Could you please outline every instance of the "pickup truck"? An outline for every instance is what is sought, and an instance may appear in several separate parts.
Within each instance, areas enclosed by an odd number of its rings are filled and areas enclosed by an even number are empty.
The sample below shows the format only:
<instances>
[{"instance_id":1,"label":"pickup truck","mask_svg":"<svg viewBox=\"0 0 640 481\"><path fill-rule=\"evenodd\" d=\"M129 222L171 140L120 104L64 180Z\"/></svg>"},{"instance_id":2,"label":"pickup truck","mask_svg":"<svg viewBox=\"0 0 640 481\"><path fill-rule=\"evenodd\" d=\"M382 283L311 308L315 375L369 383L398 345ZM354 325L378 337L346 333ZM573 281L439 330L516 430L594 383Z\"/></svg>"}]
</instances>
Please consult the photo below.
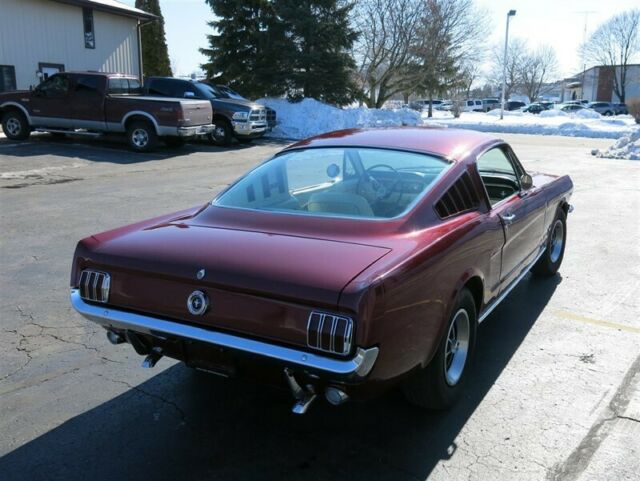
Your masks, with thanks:
<instances>
[{"instance_id":1,"label":"pickup truck","mask_svg":"<svg viewBox=\"0 0 640 481\"><path fill-rule=\"evenodd\" d=\"M215 145L228 146L234 137L241 143L248 143L257 138L261 137L276 125L276 112L272 109L243 98L235 92L230 96L230 89L214 85L206 82L167 77L150 77L145 80L144 89L145 95L156 96L189 98L206 100L210 102L213 109L213 122L216 128L208 135L209 141Z\"/></svg>"},{"instance_id":2,"label":"pickup truck","mask_svg":"<svg viewBox=\"0 0 640 481\"><path fill-rule=\"evenodd\" d=\"M212 109L210 102L193 99L143 96L140 82L136 77L120 74L89 72L67 72L53 75L31 91L18 91L0 94L0 116L4 133L9 138L15 140L26 140L33 130L50 132L59 135L70 133L83 135L96 136L106 133L125 133L130 146L134 151L143 152L153 150L161 137L168 146L181 146L186 138L211 133L215 127L212 123Z\"/></svg>"}]
</instances>

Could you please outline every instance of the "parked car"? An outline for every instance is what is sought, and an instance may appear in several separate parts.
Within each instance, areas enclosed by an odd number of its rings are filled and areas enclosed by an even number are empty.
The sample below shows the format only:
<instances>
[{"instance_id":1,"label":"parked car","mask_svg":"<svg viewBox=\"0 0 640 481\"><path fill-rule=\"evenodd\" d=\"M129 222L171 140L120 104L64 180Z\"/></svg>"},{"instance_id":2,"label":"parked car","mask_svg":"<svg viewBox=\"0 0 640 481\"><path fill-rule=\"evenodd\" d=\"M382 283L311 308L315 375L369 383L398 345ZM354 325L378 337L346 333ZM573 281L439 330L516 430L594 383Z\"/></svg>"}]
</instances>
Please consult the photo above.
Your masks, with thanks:
<instances>
[{"instance_id":1,"label":"parked car","mask_svg":"<svg viewBox=\"0 0 640 481\"><path fill-rule=\"evenodd\" d=\"M230 144L234 137L241 143L246 143L263 136L271 128L267 118L267 109L263 106L251 101L231 97L216 86L205 82L168 77L149 77L144 83L144 90L147 95L170 97L183 97L207 100L213 108L213 121L216 127L208 136L212 143L225 146ZM275 125L275 111L271 110L273 114L272 124Z\"/></svg>"},{"instance_id":2,"label":"parked car","mask_svg":"<svg viewBox=\"0 0 640 481\"><path fill-rule=\"evenodd\" d=\"M614 103L612 105L614 109L614 114L617 115L628 115L629 111L627 105L624 103Z\"/></svg>"},{"instance_id":3,"label":"parked car","mask_svg":"<svg viewBox=\"0 0 640 481\"><path fill-rule=\"evenodd\" d=\"M505 105L504 109L508 111L514 111L522 108L526 106L526 103L525 103L521 101L507 101L506 103L505 101Z\"/></svg>"},{"instance_id":4,"label":"parked car","mask_svg":"<svg viewBox=\"0 0 640 481\"><path fill-rule=\"evenodd\" d=\"M232 89L226 85L216 84L217 89L232 99L242 100L249 101L236 91ZM263 106L266 110L267 114L267 122L270 129L274 128L277 122L276 119L277 115L275 110L267 106ZM204 80L204 83L212 84L213 83Z\"/></svg>"},{"instance_id":5,"label":"parked car","mask_svg":"<svg viewBox=\"0 0 640 481\"><path fill-rule=\"evenodd\" d=\"M576 112L584 109L587 108L580 104L564 104L559 107L559 110L569 113Z\"/></svg>"},{"instance_id":6,"label":"parked car","mask_svg":"<svg viewBox=\"0 0 640 481\"><path fill-rule=\"evenodd\" d=\"M540 103L532 103L534 104L529 104L529 105L522 108L522 111L525 112L536 114L538 114L548 109L547 107Z\"/></svg>"},{"instance_id":7,"label":"parked car","mask_svg":"<svg viewBox=\"0 0 640 481\"><path fill-rule=\"evenodd\" d=\"M591 102L585 106L591 109L601 114L601 115L610 116L615 114L615 108L613 104L608 102Z\"/></svg>"},{"instance_id":8,"label":"parked car","mask_svg":"<svg viewBox=\"0 0 640 481\"><path fill-rule=\"evenodd\" d=\"M339 131L298 142L256 167L204 205L87 237L77 244L71 272L71 304L82 316L106 328L111 344L129 343L144 358L143 367L153 367L162 356L177 358L190 366L226 376L251 375L276 383L287 380L294 398L294 412L303 414L316 398L323 395L332 404L374 396L395 385L401 385L408 399L419 406L443 408L454 404L470 375L476 347L477 327L530 271L539 276L554 276L563 261L572 181L567 175L528 174L508 144L489 135L466 130L413 127Z\"/></svg>"},{"instance_id":9,"label":"parked car","mask_svg":"<svg viewBox=\"0 0 640 481\"><path fill-rule=\"evenodd\" d=\"M102 133L125 133L130 147L137 152L145 152L154 149L159 137L172 146L181 146L186 138L213 132L211 105L207 102L193 99L167 98L154 98L142 96L141 84L136 77L120 74L89 72L56 73L31 91L19 91L0 94L0 113L3 130L9 139L26 140L33 130L51 132L57 134L72 134L95 136Z\"/></svg>"},{"instance_id":10,"label":"parked car","mask_svg":"<svg viewBox=\"0 0 640 481\"><path fill-rule=\"evenodd\" d=\"M483 110L486 112L498 108L500 108L500 99L494 98L487 98L482 100L483 106Z\"/></svg>"},{"instance_id":11,"label":"parked car","mask_svg":"<svg viewBox=\"0 0 640 481\"><path fill-rule=\"evenodd\" d=\"M483 105L483 101L478 99L468 99L463 102L461 110L465 112L482 112L484 108Z\"/></svg>"},{"instance_id":12,"label":"parked car","mask_svg":"<svg viewBox=\"0 0 640 481\"><path fill-rule=\"evenodd\" d=\"M590 103L590 101L585 99L580 99L578 100L573 100L567 101L564 103L565 105L572 104L580 105L585 106Z\"/></svg>"},{"instance_id":13,"label":"parked car","mask_svg":"<svg viewBox=\"0 0 640 481\"><path fill-rule=\"evenodd\" d=\"M422 99L416 100L410 102L411 107L416 110L428 109L429 105L429 99ZM436 109L445 102L439 99L435 99L431 101L432 108Z\"/></svg>"}]
</instances>

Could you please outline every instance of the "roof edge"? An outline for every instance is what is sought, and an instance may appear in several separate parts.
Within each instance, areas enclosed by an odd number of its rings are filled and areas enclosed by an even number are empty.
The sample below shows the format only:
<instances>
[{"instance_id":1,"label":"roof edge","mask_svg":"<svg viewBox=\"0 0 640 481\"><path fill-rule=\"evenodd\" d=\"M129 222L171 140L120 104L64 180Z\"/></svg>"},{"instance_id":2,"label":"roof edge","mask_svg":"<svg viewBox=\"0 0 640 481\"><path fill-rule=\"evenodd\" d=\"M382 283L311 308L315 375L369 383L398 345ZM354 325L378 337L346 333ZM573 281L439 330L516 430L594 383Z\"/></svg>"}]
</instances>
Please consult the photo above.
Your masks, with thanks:
<instances>
[{"instance_id":1,"label":"roof edge","mask_svg":"<svg viewBox=\"0 0 640 481\"><path fill-rule=\"evenodd\" d=\"M51 0L59 3L90 8L99 11L132 18L149 22L158 19L156 15L146 12L142 10L124 5L121 7L97 2L90 0Z\"/></svg>"}]
</instances>

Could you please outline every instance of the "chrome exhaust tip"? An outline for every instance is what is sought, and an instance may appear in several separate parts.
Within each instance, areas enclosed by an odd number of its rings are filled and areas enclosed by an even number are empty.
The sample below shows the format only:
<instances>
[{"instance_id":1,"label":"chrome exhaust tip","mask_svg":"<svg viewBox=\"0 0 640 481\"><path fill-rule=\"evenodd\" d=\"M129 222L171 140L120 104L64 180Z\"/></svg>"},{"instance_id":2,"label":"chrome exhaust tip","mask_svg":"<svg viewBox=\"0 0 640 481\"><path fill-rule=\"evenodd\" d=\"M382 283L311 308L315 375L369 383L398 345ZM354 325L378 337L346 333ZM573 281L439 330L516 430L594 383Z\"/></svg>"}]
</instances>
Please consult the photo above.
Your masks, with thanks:
<instances>
[{"instance_id":1,"label":"chrome exhaust tip","mask_svg":"<svg viewBox=\"0 0 640 481\"><path fill-rule=\"evenodd\" d=\"M126 342L124 337L117 333L113 331L108 330L106 334L106 335L108 339L111 344L116 345Z\"/></svg>"},{"instance_id":2,"label":"chrome exhaust tip","mask_svg":"<svg viewBox=\"0 0 640 481\"><path fill-rule=\"evenodd\" d=\"M295 400L294 406L292 408L292 412L295 414L305 414L317 397L313 385L309 384L303 387L297 381L293 373L289 368L285 368L284 373Z\"/></svg>"},{"instance_id":3,"label":"chrome exhaust tip","mask_svg":"<svg viewBox=\"0 0 640 481\"><path fill-rule=\"evenodd\" d=\"M142 363L142 368L153 368L156 364L163 356L162 349L158 347L154 347L150 353L146 357Z\"/></svg>"},{"instance_id":4,"label":"chrome exhaust tip","mask_svg":"<svg viewBox=\"0 0 640 481\"><path fill-rule=\"evenodd\" d=\"M335 406L340 405L344 403L349 400L349 396L343 391L335 387L328 387L325 391L325 397L327 401L331 404Z\"/></svg>"}]
</instances>

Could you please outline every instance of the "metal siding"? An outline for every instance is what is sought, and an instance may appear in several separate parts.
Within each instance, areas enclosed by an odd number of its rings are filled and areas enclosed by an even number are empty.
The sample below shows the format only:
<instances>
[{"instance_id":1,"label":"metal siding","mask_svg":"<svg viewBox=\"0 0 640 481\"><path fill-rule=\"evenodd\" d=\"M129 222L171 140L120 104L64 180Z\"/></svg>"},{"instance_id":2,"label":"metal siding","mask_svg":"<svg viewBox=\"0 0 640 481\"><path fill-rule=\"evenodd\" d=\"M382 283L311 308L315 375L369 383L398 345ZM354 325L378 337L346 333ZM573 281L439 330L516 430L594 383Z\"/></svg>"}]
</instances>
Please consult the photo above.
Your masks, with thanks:
<instances>
[{"instance_id":1,"label":"metal siding","mask_svg":"<svg viewBox=\"0 0 640 481\"><path fill-rule=\"evenodd\" d=\"M0 0L0 65L15 65L17 88L28 89L30 85L35 85L40 82L36 74L39 62L64 64L65 70L92 70L118 72L139 75L139 68L137 38L137 21L131 18L93 10L96 49L85 49L84 42L82 8L45 0Z\"/></svg>"}]
</instances>

